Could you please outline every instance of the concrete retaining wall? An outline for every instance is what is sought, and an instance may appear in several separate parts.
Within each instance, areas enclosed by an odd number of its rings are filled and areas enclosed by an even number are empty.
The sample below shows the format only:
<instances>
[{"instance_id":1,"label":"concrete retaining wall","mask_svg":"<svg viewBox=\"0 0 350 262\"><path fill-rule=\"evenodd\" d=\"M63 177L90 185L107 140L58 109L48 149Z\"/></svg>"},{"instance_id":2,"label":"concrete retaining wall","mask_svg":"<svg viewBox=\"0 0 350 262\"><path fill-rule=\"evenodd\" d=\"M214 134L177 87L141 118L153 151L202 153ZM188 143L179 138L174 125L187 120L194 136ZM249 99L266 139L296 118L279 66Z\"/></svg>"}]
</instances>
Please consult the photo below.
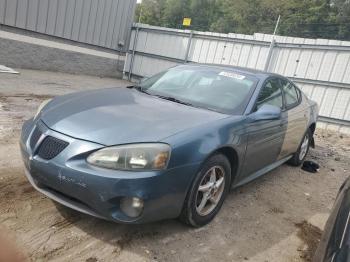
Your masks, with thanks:
<instances>
[{"instance_id":1,"label":"concrete retaining wall","mask_svg":"<svg viewBox=\"0 0 350 262\"><path fill-rule=\"evenodd\" d=\"M72 45L25 36L8 32L0 31L0 64L12 67L19 68L54 71L69 73L121 78L122 74L125 57L117 52L113 53L100 51L95 50Z\"/></svg>"}]
</instances>

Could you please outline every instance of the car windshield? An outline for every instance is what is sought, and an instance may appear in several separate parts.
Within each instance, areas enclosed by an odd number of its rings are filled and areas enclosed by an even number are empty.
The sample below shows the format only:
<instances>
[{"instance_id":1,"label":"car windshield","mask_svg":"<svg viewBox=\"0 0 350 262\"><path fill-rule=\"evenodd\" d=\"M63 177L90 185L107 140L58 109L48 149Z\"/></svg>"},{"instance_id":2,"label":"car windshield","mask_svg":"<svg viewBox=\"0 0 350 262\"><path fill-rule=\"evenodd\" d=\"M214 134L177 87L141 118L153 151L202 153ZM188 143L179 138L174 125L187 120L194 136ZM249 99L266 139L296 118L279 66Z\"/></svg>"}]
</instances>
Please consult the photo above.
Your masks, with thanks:
<instances>
[{"instance_id":1,"label":"car windshield","mask_svg":"<svg viewBox=\"0 0 350 262\"><path fill-rule=\"evenodd\" d=\"M187 104L196 107L203 108L228 114L242 114L256 85L257 81L255 78L235 71L231 69L200 66L177 66L141 82L138 89L146 93L176 102Z\"/></svg>"}]
</instances>

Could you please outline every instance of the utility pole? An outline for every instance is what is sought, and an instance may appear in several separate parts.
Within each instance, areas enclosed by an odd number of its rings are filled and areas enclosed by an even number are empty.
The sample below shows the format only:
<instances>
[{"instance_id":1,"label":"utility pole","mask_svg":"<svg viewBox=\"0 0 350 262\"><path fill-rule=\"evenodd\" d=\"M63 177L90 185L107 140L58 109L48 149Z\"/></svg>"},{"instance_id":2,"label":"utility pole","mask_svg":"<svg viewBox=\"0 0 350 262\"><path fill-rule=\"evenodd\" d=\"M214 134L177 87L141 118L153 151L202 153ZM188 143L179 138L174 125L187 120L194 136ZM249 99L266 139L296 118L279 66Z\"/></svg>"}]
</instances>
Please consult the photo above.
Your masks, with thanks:
<instances>
[{"instance_id":1,"label":"utility pole","mask_svg":"<svg viewBox=\"0 0 350 262\"><path fill-rule=\"evenodd\" d=\"M138 23L141 23L142 13L143 9L141 8L143 7L141 2L140 4L140 10Z\"/></svg>"},{"instance_id":2,"label":"utility pole","mask_svg":"<svg viewBox=\"0 0 350 262\"><path fill-rule=\"evenodd\" d=\"M276 35L280 20L280 17L282 16L279 15L276 23L273 35L273 40L274 38L275 34Z\"/></svg>"},{"instance_id":3,"label":"utility pole","mask_svg":"<svg viewBox=\"0 0 350 262\"><path fill-rule=\"evenodd\" d=\"M272 56L273 49L275 44L275 36L277 32L280 20L280 18L281 16L279 15L276 23L272 38L269 49L267 59L265 64L264 71L268 71L270 64Z\"/></svg>"}]
</instances>

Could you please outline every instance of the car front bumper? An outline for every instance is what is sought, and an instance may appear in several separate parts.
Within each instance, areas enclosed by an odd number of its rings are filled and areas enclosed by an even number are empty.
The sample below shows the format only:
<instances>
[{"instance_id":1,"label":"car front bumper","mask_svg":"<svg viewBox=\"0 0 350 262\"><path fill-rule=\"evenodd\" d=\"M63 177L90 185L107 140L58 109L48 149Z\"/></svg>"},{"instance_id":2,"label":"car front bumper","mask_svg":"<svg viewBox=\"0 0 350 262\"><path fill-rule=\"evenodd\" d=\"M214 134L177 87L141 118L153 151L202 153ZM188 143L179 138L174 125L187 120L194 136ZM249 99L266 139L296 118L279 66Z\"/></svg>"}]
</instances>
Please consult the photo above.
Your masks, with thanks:
<instances>
[{"instance_id":1,"label":"car front bumper","mask_svg":"<svg viewBox=\"0 0 350 262\"><path fill-rule=\"evenodd\" d=\"M105 169L89 165L86 161L86 157L92 152L104 147L103 145L77 139L49 129L43 122L31 120L24 122L20 142L21 153L25 166L25 172L28 179L35 189L57 202L76 210L93 216L117 222L128 223L142 223L165 219L178 217L181 212L187 191L191 183L193 176L199 168L199 163L169 169L161 171L141 172L121 171ZM67 147L55 157L49 160L42 159L37 153L37 149L45 136L51 136L69 143ZM129 217L120 209L120 200L125 197L137 197L143 200L144 204L143 212L136 218ZM42 135L38 140L37 145L33 146L30 141L36 126L40 128Z\"/></svg>"}]
</instances>

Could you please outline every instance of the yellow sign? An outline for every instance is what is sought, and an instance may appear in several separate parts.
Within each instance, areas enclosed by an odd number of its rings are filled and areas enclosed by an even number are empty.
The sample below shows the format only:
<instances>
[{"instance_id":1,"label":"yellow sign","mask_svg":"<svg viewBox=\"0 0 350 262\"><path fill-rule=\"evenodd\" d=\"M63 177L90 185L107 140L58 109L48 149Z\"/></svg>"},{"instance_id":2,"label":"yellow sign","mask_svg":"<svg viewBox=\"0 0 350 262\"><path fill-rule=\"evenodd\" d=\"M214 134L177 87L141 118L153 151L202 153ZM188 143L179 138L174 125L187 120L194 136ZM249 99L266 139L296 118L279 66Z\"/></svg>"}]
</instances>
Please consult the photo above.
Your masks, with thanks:
<instances>
[{"instance_id":1,"label":"yellow sign","mask_svg":"<svg viewBox=\"0 0 350 262\"><path fill-rule=\"evenodd\" d=\"M191 18L184 18L183 21L183 26L190 26L191 24Z\"/></svg>"}]
</instances>

